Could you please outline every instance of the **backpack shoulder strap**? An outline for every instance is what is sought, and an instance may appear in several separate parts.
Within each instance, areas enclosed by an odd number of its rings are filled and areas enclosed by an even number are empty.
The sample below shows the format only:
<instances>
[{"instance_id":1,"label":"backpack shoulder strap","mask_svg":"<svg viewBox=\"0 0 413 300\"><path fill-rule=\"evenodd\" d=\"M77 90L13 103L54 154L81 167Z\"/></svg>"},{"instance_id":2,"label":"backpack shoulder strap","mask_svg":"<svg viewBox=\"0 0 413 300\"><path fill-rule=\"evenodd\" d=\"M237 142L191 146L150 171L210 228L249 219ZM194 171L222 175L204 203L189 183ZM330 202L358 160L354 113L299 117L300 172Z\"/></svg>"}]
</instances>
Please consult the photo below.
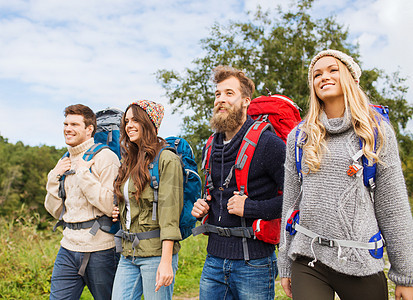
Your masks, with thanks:
<instances>
[{"instance_id":1,"label":"backpack shoulder strap","mask_svg":"<svg viewBox=\"0 0 413 300\"><path fill-rule=\"evenodd\" d=\"M163 150L167 150L171 151L176 154L176 150L174 148L168 147L163 147L156 156L152 162L148 165L150 176L150 186L154 189L158 189L159 179L160 178L159 171L159 159Z\"/></svg>"},{"instance_id":2,"label":"backpack shoulder strap","mask_svg":"<svg viewBox=\"0 0 413 300\"><path fill-rule=\"evenodd\" d=\"M240 148L237 155L235 167L235 172L237 187L241 195L244 194L248 195L248 190L247 186L249 169L254 153L261 135L266 130L272 128L271 124L264 120L260 120L254 122L247 131L243 138Z\"/></svg>"},{"instance_id":3,"label":"backpack shoulder strap","mask_svg":"<svg viewBox=\"0 0 413 300\"><path fill-rule=\"evenodd\" d=\"M266 119L266 117L259 117L248 129L242 140L240 148L237 155L235 166L235 176L238 189L241 195L248 195L248 175L251 162L256 148L259 140L263 132L269 129L273 131L273 127ZM245 261L249 260L249 254L246 237L242 237L242 242L244 257ZM241 226L246 228L246 221L244 217L241 217ZM231 178L227 177L228 182L228 184L230 179Z\"/></svg>"},{"instance_id":4,"label":"backpack shoulder strap","mask_svg":"<svg viewBox=\"0 0 413 300\"><path fill-rule=\"evenodd\" d=\"M371 165L369 165L369 162L367 158L363 155L362 154L361 160L362 158L363 172L363 182L365 186L371 190L374 190L375 187L376 175L377 164L375 162ZM374 153L376 149L376 147L377 135L375 131L374 138ZM360 149L364 148L363 147L363 142L361 138L359 139Z\"/></svg>"},{"instance_id":5,"label":"backpack shoulder strap","mask_svg":"<svg viewBox=\"0 0 413 300\"><path fill-rule=\"evenodd\" d=\"M211 190L214 188L213 186L210 167L210 159L212 147L215 135L216 134L212 134L208 139L205 146L204 157L202 163L201 169L202 169L205 175L205 179L204 196L209 195Z\"/></svg>"},{"instance_id":6,"label":"backpack shoulder strap","mask_svg":"<svg viewBox=\"0 0 413 300\"><path fill-rule=\"evenodd\" d=\"M102 143L95 143L93 146L84 153L83 158L85 161L89 161L98 153L102 150L105 149L110 149L110 147Z\"/></svg>"},{"instance_id":7,"label":"backpack shoulder strap","mask_svg":"<svg viewBox=\"0 0 413 300\"><path fill-rule=\"evenodd\" d=\"M70 155L69 151L68 151L60 158L62 159L66 157L69 157Z\"/></svg>"},{"instance_id":8,"label":"backpack shoulder strap","mask_svg":"<svg viewBox=\"0 0 413 300\"><path fill-rule=\"evenodd\" d=\"M58 221L53 228L54 232L58 226L63 226L63 215L64 215L66 211L65 203L66 197L65 184L65 179L67 175L73 174L76 172L73 170L69 170L65 172L64 172L62 176L59 178L58 195L62 200L62 204L63 204L61 213L60 214ZM62 157L61 159L65 158L66 157L70 157L70 154L68 150Z\"/></svg>"},{"instance_id":9,"label":"backpack shoulder strap","mask_svg":"<svg viewBox=\"0 0 413 300\"><path fill-rule=\"evenodd\" d=\"M302 181L302 165L303 149L302 147L306 139L306 135L302 129L301 128L304 122L304 120L298 124L295 137L295 156L296 168L300 181Z\"/></svg>"},{"instance_id":10,"label":"backpack shoulder strap","mask_svg":"<svg viewBox=\"0 0 413 300\"><path fill-rule=\"evenodd\" d=\"M64 172L62 176L59 179L58 195L62 200L63 204L63 208L61 213L59 217L59 220L62 220L62 218L66 210L65 206L66 194L64 186L65 179L66 175L69 175L74 173L74 171L73 170L69 170L65 172ZM71 156L68 150L62 157L61 159Z\"/></svg>"},{"instance_id":11,"label":"backpack shoulder strap","mask_svg":"<svg viewBox=\"0 0 413 300\"><path fill-rule=\"evenodd\" d=\"M169 150L175 153L176 153L176 149L169 147L163 147L156 156L154 160L150 163L148 167L150 176L150 185L151 187L154 191L154 198L153 205L152 220L155 221L156 219L157 210L158 198L158 193L160 177L159 170L159 159L161 154L163 150Z\"/></svg>"},{"instance_id":12,"label":"backpack shoulder strap","mask_svg":"<svg viewBox=\"0 0 413 300\"><path fill-rule=\"evenodd\" d=\"M363 170L363 182L365 186L370 189L371 194L375 190L376 173L377 165L375 162L370 166L368 160L363 154L362 158ZM380 114L381 118L377 120L379 124L382 119L389 123L390 122L389 117L389 109L387 106L370 104L370 107ZM376 129L374 132L374 151L376 151L377 142L378 134ZM360 137L359 141L361 150L363 147L363 141Z\"/></svg>"},{"instance_id":13,"label":"backpack shoulder strap","mask_svg":"<svg viewBox=\"0 0 413 300\"><path fill-rule=\"evenodd\" d=\"M203 159L201 169L204 170L209 167L209 161L211 153L211 151L215 134L212 134L208 139L205 146L204 158Z\"/></svg>"},{"instance_id":14,"label":"backpack shoulder strap","mask_svg":"<svg viewBox=\"0 0 413 300\"><path fill-rule=\"evenodd\" d=\"M54 225L53 231L55 231L58 226L64 226L63 216L66 211L65 203L66 197L66 193L64 184L66 175L74 174L76 172L73 170L68 170L60 177L59 182L58 196L62 199L63 205L62 211L59 217L59 218L58 222ZM92 147L87 150L83 156L84 161L89 161L98 153L105 148L110 149L110 147L101 143L95 143ZM62 157L61 159L65 158L70 156L69 152L66 152ZM92 235L95 235L96 233L94 230L95 234Z\"/></svg>"}]
</instances>

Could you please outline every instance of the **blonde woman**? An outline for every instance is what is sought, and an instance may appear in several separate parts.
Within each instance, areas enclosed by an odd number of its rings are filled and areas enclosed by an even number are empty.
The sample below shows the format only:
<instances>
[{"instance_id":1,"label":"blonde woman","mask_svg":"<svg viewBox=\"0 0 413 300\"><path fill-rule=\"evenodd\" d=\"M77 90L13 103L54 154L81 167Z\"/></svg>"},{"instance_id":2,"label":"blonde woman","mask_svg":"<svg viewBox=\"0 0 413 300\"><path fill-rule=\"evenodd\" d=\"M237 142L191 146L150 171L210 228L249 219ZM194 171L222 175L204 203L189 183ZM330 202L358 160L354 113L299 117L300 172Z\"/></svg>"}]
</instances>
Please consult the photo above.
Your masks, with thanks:
<instances>
[{"instance_id":1,"label":"blonde woman","mask_svg":"<svg viewBox=\"0 0 413 300\"><path fill-rule=\"evenodd\" d=\"M360 299L388 299L387 280L383 271L384 261L380 252L385 241L391 266L387 276L396 283L396 299L413 299L413 222L398 152L397 143L393 129L383 118L370 107L368 98L359 87L361 71L357 63L349 56L337 50L325 50L316 55L309 66L308 80L310 91L310 104L309 111L297 134L297 128L290 133L287 143L283 211L283 224L295 225L290 232L282 232L278 267L282 285L286 295L297 300L303 299L332 300L336 292L341 300ZM374 189L368 188L363 182L362 156L377 167ZM302 172L297 172L296 156L300 146L302 150L302 160L297 163ZM291 218L291 212L299 209L299 217Z\"/></svg>"}]
</instances>

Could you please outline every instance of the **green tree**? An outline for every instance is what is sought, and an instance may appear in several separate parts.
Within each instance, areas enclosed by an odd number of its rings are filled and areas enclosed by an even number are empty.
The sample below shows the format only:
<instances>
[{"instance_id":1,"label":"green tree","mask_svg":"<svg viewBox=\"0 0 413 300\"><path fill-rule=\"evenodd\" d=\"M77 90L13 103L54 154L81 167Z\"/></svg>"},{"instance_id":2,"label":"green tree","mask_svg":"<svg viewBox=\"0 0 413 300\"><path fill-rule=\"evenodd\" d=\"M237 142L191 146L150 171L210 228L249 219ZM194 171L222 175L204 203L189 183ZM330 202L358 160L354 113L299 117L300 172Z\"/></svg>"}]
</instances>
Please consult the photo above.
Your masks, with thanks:
<instances>
[{"instance_id":1,"label":"green tree","mask_svg":"<svg viewBox=\"0 0 413 300\"><path fill-rule=\"evenodd\" d=\"M284 94L293 99L302 109L302 115L306 113L308 96L307 77L308 66L312 57L321 50L329 48L340 50L354 57L360 64L358 46L350 42L348 30L344 25L338 23L334 16L316 20L309 14L313 0L294 1L294 10L283 11L280 7L274 12L265 12L258 8L251 21L242 22L230 22L226 24L213 24L209 37L202 39L201 43L205 56L193 60L193 68L188 68L181 74L173 70L158 70L157 77L174 109L174 113L183 111L187 112L183 119L182 128L183 135L194 146L198 163L201 155L200 151L211 132L208 125L211 117L214 99L212 83L210 79L213 68L219 65L229 65L243 70L257 85L254 97L265 94L267 88L274 93ZM407 88L404 84L405 79L399 77L398 73L387 75L378 69L364 70L361 80L362 87L374 102L387 105L391 108L391 118L399 140L411 141L411 137L402 133L408 121L412 116L413 108L406 100ZM384 86L380 91L377 86Z\"/></svg>"},{"instance_id":2,"label":"green tree","mask_svg":"<svg viewBox=\"0 0 413 300\"><path fill-rule=\"evenodd\" d=\"M65 150L43 145L41 146L32 147L25 145L21 142L14 144L8 142L8 140L0 136L0 215L10 214L20 208L23 204L30 210L39 212L42 216L47 214L43 206L46 190L47 174L53 168L57 161L63 154Z\"/></svg>"}]
</instances>

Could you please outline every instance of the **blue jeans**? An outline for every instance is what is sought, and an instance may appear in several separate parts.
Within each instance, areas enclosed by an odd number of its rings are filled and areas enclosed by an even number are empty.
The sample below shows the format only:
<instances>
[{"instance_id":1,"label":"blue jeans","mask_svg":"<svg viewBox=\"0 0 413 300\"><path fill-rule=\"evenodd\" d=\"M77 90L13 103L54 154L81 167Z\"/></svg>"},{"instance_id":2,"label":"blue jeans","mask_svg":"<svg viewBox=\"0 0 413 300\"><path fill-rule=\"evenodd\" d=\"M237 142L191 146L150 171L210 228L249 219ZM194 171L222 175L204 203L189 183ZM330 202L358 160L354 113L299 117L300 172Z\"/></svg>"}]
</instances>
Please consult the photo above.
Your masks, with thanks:
<instances>
[{"instance_id":1,"label":"blue jeans","mask_svg":"<svg viewBox=\"0 0 413 300\"><path fill-rule=\"evenodd\" d=\"M115 253L115 248L101 251L91 252L84 276L77 275L81 265L84 253L71 251L60 246L54 265L51 281L51 288L50 299L79 299L86 284L95 299L111 299L112 286L119 258L119 254Z\"/></svg>"},{"instance_id":2,"label":"blue jeans","mask_svg":"<svg viewBox=\"0 0 413 300\"><path fill-rule=\"evenodd\" d=\"M160 256L150 257L135 257L133 260L132 257L126 257L122 255L119 263L114 282L113 289L112 299L117 300L124 300L141 299L142 293L145 299L149 300L160 299L172 299L174 282L169 286L163 286L155 293L156 275L161 258ZM178 253L172 256L172 266L175 278L176 271L178 267Z\"/></svg>"},{"instance_id":3,"label":"blue jeans","mask_svg":"<svg viewBox=\"0 0 413 300\"><path fill-rule=\"evenodd\" d=\"M278 273L277 268L277 261L275 253L265 258L250 260L249 261L241 260L222 259L211 255L207 255L203 269L200 282L200 300L219 299L250 299L252 300L269 299L273 300L275 296L274 283L276 277Z\"/></svg>"}]
</instances>

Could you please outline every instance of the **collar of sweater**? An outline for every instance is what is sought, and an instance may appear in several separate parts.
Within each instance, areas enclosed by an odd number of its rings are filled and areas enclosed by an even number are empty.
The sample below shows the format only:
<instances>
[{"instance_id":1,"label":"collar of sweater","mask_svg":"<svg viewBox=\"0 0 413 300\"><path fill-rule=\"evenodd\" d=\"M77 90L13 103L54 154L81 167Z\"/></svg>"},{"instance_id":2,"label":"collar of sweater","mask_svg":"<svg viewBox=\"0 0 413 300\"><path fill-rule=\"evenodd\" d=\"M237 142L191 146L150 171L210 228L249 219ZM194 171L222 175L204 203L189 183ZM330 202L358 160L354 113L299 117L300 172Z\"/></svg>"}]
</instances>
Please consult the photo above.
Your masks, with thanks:
<instances>
[{"instance_id":1,"label":"collar of sweater","mask_svg":"<svg viewBox=\"0 0 413 300\"><path fill-rule=\"evenodd\" d=\"M351 128L352 128L351 115L350 111L346 110L343 117L337 118L333 118L329 119L324 111L321 112L320 116L320 120L329 134L337 134L342 133L346 131Z\"/></svg>"},{"instance_id":2,"label":"collar of sweater","mask_svg":"<svg viewBox=\"0 0 413 300\"><path fill-rule=\"evenodd\" d=\"M72 157L80 154L86 151L93 146L94 142L94 140L92 137L84 142L74 147L70 147L69 145L68 149L69 153Z\"/></svg>"},{"instance_id":3,"label":"collar of sweater","mask_svg":"<svg viewBox=\"0 0 413 300\"><path fill-rule=\"evenodd\" d=\"M242 140L249 127L253 124L254 120L248 115L246 120L239 131L234 136L229 143L224 144L224 133L217 133L216 138L213 145L213 156L217 157L221 157L223 151L224 157L231 157L233 153L236 155L241 145Z\"/></svg>"}]
</instances>

